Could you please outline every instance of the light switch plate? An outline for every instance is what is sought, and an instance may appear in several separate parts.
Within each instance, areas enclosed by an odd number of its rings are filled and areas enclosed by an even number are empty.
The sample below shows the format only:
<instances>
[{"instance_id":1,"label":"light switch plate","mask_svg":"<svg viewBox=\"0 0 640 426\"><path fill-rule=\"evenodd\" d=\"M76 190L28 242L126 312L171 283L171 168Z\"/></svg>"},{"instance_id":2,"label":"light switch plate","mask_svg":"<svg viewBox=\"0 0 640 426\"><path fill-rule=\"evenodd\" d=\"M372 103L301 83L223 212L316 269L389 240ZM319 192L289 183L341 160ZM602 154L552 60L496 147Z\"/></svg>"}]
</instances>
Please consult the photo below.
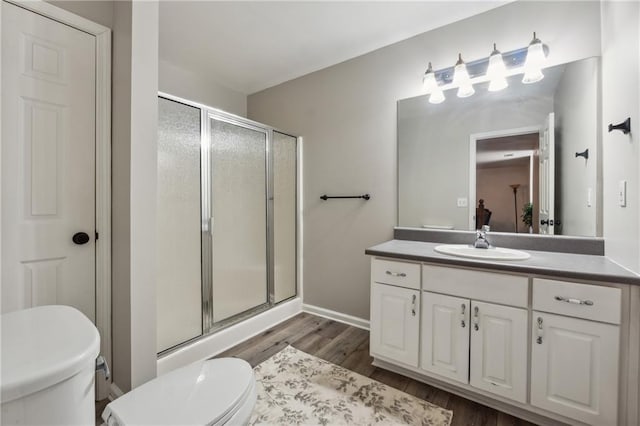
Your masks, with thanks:
<instances>
[{"instance_id":1,"label":"light switch plate","mask_svg":"<svg viewBox=\"0 0 640 426\"><path fill-rule=\"evenodd\" d=\"M620 180L618 186L618 200L619 206L624 207L626 207L627 185L627 181L625 180Z\"/></svg>"},{"instance_id":2,"label":"light switch plate","mask_svg":"<svg viewBox=\"0 0 640 426\"><path fill-rule=\"evenodd\" d=\"M468 205L468 199L466 198L457 198L457 207L467 207Z\"/></svg>"}]
</instances>

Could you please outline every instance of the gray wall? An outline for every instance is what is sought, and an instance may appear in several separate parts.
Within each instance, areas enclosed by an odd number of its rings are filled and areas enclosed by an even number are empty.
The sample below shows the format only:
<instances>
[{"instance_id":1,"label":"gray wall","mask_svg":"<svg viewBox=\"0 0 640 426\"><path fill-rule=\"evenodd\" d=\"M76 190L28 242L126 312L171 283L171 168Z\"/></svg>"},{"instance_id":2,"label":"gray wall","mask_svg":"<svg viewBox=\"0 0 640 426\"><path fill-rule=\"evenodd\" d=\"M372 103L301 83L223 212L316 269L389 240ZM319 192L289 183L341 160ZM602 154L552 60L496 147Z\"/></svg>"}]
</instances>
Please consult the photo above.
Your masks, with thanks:
<instances>
[{"instance_id":1,"label":"gray wall","mask_svg":"<svg viewBox=\"0 0 640 426\"><path fill-rule=\"evenodd\" d=\"M45 0L45 1L75 14L112 29L114 25L114 8L112 0L88 0L84 1L70 0Z\"/></svg>"},{"instance_id":2,"label":"gray wall","mask_svg":"<svg viewBox=\"0 0 640 426\"><path fill-rule=\"evenodd\" d=\"M603 174L603 207L604 223L603 234L606 240L605 253L624 266L640 273L640 179L639 175L640 151L640 2L603 2L602 7L602 74ZM632 132L626 135L619 131L609 133L606 128L609 123L616 124L631 116ZM619 207L617 200L618 183L622 180L627 180L627 207Z\"/></svg>"},{"instance_id":3,"label":"gray wall","mask_svg":"<svg viewBox=\"0 0 640 426\"><path fill-rule=\"evenodd\" d=\"M600 222L595 213L603 211L599 206L601 192L597 184L598 167L600 156L598 151L600 134L600 128L598 124L599 86L599 59L593 58L582 62L568 64L565 69L554 98L556 149L556 185L556 218L561 219L561 235L589 236L602 235ZM576 152L582 152L589 148L589 160L574 156ZM587 202L589 188L591 191L591 207Z\"/></svg>"},{"instance_id":4,"label":"gray wall","mask_svg":"<svg viewBox=\"0 0 640 426\"><path fill-rule=\"evenodd\" d=\"M488 56L494 41L503 52L527 45L534 30L550 47L549 64L554 65L600 54L600 5L596 2L515 2L485 13L421 35L249 96L248 101L248 117L286 129L304 137L304 287L304 302L363 318L369 318L369 259L363 254L366 247L391 238L396 220L396 101L421 94L421 78L429 60L436 69L452 65L460 51L468 61ZM371 193L372 199L367 202L352 200L322 202L317 198L325 192L331 194Z\"/></svg>"},{"instance_id":5,"label":"gray wall","mask_svg":"<svg viewBox=\"0 0 640 426\"><path fill-rule=\"evenodd\" d=\"M247 114L247 98L246 94L235 91L219 84L206 73L199 70L189 70L163 60L159 60L159 90L166 93L228 112L245 117Z\"/></svg>"}]
</instances>

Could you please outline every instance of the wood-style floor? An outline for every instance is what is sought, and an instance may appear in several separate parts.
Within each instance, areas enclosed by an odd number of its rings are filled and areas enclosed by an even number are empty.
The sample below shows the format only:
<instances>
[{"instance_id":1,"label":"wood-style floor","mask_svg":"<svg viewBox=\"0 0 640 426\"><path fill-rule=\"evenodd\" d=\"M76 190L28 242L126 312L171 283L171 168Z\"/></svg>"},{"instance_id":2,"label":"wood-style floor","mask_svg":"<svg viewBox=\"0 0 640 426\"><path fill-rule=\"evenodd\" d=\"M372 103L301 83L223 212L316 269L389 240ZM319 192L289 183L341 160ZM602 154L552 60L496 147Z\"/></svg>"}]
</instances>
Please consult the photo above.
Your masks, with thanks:
<instances>
[{"instance_id":1,"label":"wood-style floor","mask_svg":"<svg viewBox=\"0 0 640 426\"><path fill-rule=\"evenodd\" d=\"M254 367L289 345L305 352L386 384L412 395L453 411L453 426L532 426L528 422L428 385L389 371L371 365L373 360L369 355L369 332L358 328L306 313L302 313L222 353L218 357L236 357L244 359ZM104 405L97 403L97 418Z\"/></svg>"},{"instance_id":2,"label":"wood-style floor","mask_svg":"<svg viewBox=\"0 0 640 426\"><path fill-rule=\"evenodd\" d=\"M533 424L528 422L395 373L371 365L373 360L369 355L369 332L331 320L306 313L302 313L246 341L223 353L218 356L232 356L244 359L254 366L262 362L288 345L403 391L407 393L453 411L453 419L452 426L505 426L509 425L528 426Z\"/></svg>"}]
</instances>

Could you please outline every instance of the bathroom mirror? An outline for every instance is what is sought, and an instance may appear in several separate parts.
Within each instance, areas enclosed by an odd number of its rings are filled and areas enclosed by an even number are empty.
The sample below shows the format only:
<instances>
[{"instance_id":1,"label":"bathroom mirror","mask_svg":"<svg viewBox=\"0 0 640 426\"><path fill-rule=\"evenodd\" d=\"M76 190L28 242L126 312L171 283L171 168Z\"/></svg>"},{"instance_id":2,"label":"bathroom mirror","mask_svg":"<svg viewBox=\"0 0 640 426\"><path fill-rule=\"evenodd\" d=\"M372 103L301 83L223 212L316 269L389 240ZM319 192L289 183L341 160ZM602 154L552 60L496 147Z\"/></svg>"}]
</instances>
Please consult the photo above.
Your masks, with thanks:
<instances>
[{"instance_id":1,"label":"bathroom mirror","mask_svg":"<svg viewBox=\"0 0 640 426\"><path fill-rule=\"evenodd\" d=\"M457 98L455 89L445 92L446 100L439 104L429 104L428 95L399 100L398 107L398 226L439 229L473 230L487 223L492 231L582 236L601 236L601 181L599 95L599 58L593 57L544 69L544 79L534 84L522 84L522 75L509 76L507 89L497 92L488 92L488 83L475 84L475 95L465 98Z\"/></svg>"}]
</instances>

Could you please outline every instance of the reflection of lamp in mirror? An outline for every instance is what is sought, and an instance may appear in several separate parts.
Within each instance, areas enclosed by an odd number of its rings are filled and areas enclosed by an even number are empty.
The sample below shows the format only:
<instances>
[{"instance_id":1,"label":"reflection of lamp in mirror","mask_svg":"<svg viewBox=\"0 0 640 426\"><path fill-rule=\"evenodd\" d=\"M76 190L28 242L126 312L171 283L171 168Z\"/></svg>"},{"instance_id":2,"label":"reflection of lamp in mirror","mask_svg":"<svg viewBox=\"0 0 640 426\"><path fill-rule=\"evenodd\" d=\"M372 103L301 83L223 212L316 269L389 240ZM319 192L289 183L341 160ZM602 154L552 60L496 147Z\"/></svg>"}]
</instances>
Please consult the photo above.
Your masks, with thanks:
<instances>
[{"instance_id":1,"label":"reflection of lamp in mirror","mask_svg":"<svg viewBox=\"0 0 640 426\"><path fill-rule=\"evenodd\" d=\"M522 185L518 184L510 184L512 185L508 185L513 189L514 201L514 212L515 216L514 218L515 232L518 233L518 228L517 201L517 189Z\"/></svg>"},{"instance_id":2,"label":"reflection of lamp in mirror","mask_svg":"<svg viewBox=\"0 0 640 426\"><path fill-rule=\"evenodd\" d=\"M461 98L468 97L475 93L472 83L465 64L461 57L460 53L454 69L453 85L458 87L457 96Z\"/></svg>"},{"instance_id":3,"label":"reflection of lamp in mirror","mask_svg":"<svg viewBox=\"0 0 640 426\"><path fill-rule=\"evenodd\" d=\"M535 31L533 34L533 39L530 43L527 50L527 54L524 67L524 71L525 71L522 83L527 84L538 82L544 78L544 76L541 70L544 64L546 58L545 57L542 41L536 37Z\"/></svg>"},{"instance_id":4,"label":"reflection of lamp in mirror","mask_svg":"<svg viewBox=\"0 0 640 426\"><path fill-rule=\"evenodd\" d=\"M429 62L428 68L425 73L423 79L423 89L426 94L430 94L429 102L433 104L438 104L444 101L445 97L436 80L435 74L432 68L431 62Z\"/></svg>"},{"instance_id":5,"label":"reflection of lamp in mirror","mask_svg":"<svg viewBox=\"0 0 640 426\"><path fill-rule=\"evenodd\" d=\"M508 85L506 78L506 69L501 52L497 50L495 42L494 44L492 53L489 58L489 64L487 70L487 76L490 81L488 90L492 92L499 91L505 89Z\"/></svg>"}]
</instances>

